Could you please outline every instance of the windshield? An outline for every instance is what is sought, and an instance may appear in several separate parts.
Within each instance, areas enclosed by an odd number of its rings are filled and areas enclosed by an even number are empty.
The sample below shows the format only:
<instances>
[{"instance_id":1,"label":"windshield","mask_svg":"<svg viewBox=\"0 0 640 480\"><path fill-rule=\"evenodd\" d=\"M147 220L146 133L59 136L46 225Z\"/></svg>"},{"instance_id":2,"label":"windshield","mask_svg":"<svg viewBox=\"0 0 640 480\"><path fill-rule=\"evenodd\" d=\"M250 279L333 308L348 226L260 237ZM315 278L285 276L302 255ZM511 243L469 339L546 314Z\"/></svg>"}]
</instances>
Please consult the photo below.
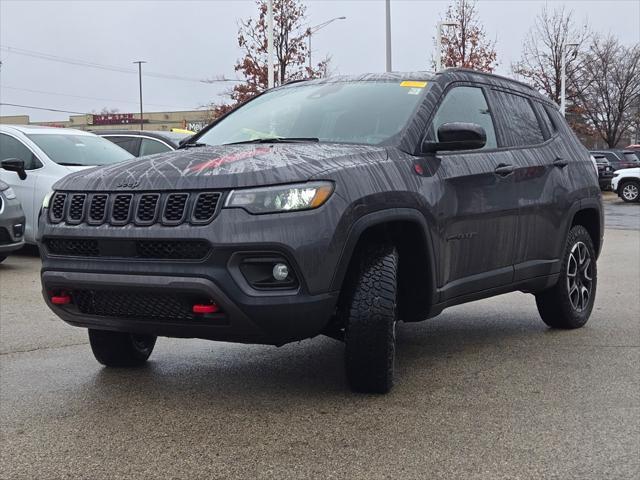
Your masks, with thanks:
<instances>
[{"instance_id":1,"label":"windshield","mask_svg":"<svg viewBox=\"0 0 640 480\"><path fill-rule=\"evenodd\" d=\"M375 145L388 140L403 129L423 97L428 82L339 82L319 84L294 84L264 94L233 112L197 139L201 143L216 145L276 137L291 138L317 138L320 142L354 143Z\"/></svg>"},{"instance_id":2,"label":"windshield","mask_svg":"<svg viewBox=\"0 0 640 480\"><path fill-rule=\"evenodd\" d=\"M92 135L52 134L29 134L28 137L53 161L61 165L74 166L97 166L115 163L134 158L131 154L108 140Z\"/></svg>"}]
</instances>

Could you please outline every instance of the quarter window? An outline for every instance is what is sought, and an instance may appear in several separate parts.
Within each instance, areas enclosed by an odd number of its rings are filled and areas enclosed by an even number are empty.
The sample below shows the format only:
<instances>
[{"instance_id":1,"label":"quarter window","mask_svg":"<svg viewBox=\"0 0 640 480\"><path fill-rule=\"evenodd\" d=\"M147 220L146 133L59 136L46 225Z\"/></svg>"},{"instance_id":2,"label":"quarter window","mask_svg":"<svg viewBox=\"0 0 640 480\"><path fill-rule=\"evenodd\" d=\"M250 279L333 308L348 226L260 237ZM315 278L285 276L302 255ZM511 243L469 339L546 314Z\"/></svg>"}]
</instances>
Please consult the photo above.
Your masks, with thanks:
<instances>
[{"instance_id":1,"label":"quarter window","mask_svg":"<svg viewBox=\"0 0 640 480\"><path fill-rule=\"evenodd\" d=\"M494 91L493 93L502 112L505 146L510 147L515 147L539 144L544 141L544 137L540 125L530 102L526 97L501 91Z\"/></svg>"},{"instance_id":2,"label":"quarter window","mask_svg":"<svg viewBox=\"0 0 640 480\"><path fill-rule=\"evenodd\" d=\"M33 170L41 167L42 165L32 152L20 141L6 134L0 134L0 160L3 160L13 158L23 160L26 170Z\"/></svg>"},{"instance_id":3,"label":"quarter window","mask_svg":"<svg viewBox=\"0 0 640 480\"><path fill-rule=\"evenodd\" d=\"M447 93L439 108L432 122L430 135L432 139L437 139L437 131L440 126L446 123L459 122L474 123L483 127L486 133L487 140L484 149L493 148L497 146L493 119L483 92L481 88L465 86L460 86L452 89Z\"/></svg>"}]
</instances>

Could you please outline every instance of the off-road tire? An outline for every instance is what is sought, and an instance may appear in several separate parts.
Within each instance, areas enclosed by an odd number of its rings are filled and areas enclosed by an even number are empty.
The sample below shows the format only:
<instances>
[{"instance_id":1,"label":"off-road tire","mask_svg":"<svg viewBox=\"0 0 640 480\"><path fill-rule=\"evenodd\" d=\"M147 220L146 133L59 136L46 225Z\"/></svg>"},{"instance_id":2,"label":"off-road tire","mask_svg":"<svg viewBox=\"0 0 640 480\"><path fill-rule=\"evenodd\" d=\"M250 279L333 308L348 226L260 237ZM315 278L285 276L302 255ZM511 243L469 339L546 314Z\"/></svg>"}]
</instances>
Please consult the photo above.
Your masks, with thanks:
<instances>
[{"instance_id":1,"label":"off-road tire","mask_svg":"<svg viewBox=\"0 0 640 480\"><path fill-rule=\"evenodd\" d=\"M147 335L137 335L129 333L89 329L89 338L92 351L97 361L108 367L132 367L139 366L145 363L151 354L155 345L156 337Z\"/></svg>"},{"instance_id":2,"label":"off-road tire","mask_svg":"<svg viewBox=\"0 0 640 480\"><path fill-rule=\"evenodd\" d=\"M347 378L350 386L354 391L370 393L387 393L393 386L396 341L395 330L397 315L396 307L397 287L398 252L394 245L379 245L368 247L359 254L358 270L352 281L347 314L345 325L345 365Z\"/></svg>"},{"instance_id":3,"label":"off-road tire","mask_svg":"<svg viewBox=\"0 0 640 480\"><path fill-rule=\"evenodd\" d=\"M595 299L597 283L597 270L595 250L590 235L582 225L576 225L569 231L563 257L559 279L556 285L536 295L536 302L539 313L542 319L549 327L561 329L573 329L583 327L588 320L592 310ZM585 277L580 280L572 279L571 275L575 273L578 277L586 275L590 278L590 283ZM585 267L586 259L581 264L580 257L583 253L588 256L589 264ZM581 287L588 289L588 300L585 302ZM577 294L581 297L576 296L575 288L578 288Z\"/></svg>"},{"instance_id":4,"label":"off-road tire","mask_svg":"<svg viewBox=\"0 0 640 480\"><path fill-rule=\"evenodd\" d=\"M640 182L635 180L627 180L618 187L620 192L619 196L624 202L631 203L635 203L640 202Z\"/></svg>"}]
</instances>

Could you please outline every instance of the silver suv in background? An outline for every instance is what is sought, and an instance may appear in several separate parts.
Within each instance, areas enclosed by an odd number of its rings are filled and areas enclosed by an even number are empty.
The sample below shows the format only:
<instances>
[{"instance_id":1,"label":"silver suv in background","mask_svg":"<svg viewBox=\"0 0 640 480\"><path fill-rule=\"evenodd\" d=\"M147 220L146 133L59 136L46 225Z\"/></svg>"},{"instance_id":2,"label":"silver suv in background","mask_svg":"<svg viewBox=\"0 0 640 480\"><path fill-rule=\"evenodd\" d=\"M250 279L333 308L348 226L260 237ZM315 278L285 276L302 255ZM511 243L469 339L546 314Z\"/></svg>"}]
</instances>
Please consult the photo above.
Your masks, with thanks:
<instances>
[{"instance_id":1,"label":"silver suv in background","mask_svg":"<svg viewBox=\"0 0 640 480\"><path fill-rule=\"evenodd\" d=\"M25 218L20 203L17 198L11 187L0 180L0 263L4 260L9 253L18 249L24 245L24 228Z\"/></svg>"},{"instance_id":2,"label":"silver suv in background","mask_svg":"<svg viewBox=\"0 0 640 480\"><path fill-rule=\"evenodd\" d=\"M92 167L110 164L134 158L131 154L111 142L88 132L78 130L24 125L0 125L0 179L12 188L22 205L26 219L24 236L27 243L34 244L37 224L37 217L44 199L51 190L55 182L73 172Z\"/></svg>"}]
</instances>

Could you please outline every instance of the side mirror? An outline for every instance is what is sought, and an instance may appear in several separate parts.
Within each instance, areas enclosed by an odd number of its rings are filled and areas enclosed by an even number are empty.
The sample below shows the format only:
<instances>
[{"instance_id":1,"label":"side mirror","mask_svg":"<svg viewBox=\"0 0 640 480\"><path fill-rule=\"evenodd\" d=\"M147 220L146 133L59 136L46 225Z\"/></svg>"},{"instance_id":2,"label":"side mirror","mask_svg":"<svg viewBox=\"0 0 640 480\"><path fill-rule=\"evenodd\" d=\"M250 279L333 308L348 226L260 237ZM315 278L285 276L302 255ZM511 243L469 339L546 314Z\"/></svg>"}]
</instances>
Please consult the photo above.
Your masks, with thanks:
<instances>
[{"instance_id":1,"label":"side mirror","mask_svg":"<svg viewBox=\"0 0 640 480\"><path fill-rule=\"evenodd\" d=\"M442 124L438 129L438 142L425 141L422 146L423 153L434 153L438 151L472 150L484 147L486 143L486 132L482 126L472 123L453 122Z\"/></svg>"},{"instance_id":2,"label":"side mirror","mask_svg":"<svg viewBox=\"0 0 640 480\"><path fill-rule=\"evenodd\" d=\"M27 174L26 174L24 161L14 158L11 158L0 161L0 167L5 170L10 171L16 172L21 180L25 180L27 178Z\"/></svg>"}]
</instances>

